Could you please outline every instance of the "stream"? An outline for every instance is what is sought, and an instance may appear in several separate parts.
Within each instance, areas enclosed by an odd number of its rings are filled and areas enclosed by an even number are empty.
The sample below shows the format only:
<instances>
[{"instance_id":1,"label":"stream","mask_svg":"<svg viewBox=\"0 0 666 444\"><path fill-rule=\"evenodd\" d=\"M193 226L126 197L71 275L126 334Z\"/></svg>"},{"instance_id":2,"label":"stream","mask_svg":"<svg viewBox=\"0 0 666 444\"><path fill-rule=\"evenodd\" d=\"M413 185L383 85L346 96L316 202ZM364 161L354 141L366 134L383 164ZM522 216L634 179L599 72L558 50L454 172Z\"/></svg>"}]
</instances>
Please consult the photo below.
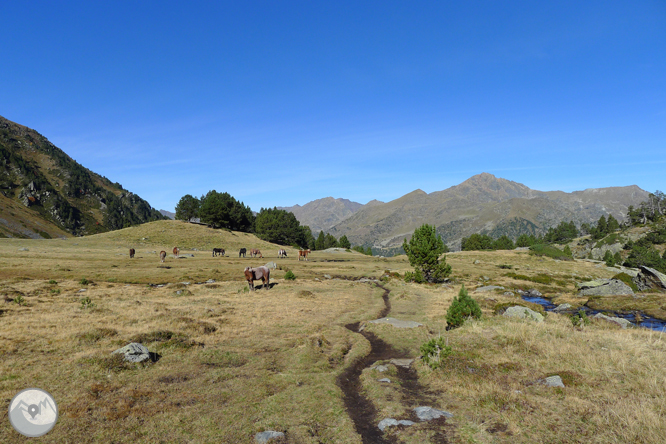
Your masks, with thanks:
<instances>
[{"instance_id":1,"label":"stream","mask_svg":"<svg viewBox=\"0 0 666 444\"><path fill-rule=\"evenodd\" d=\"M662 332L666 332L666 321L658 319L648 316L641 312L623 313L611 312L613 311L595 310L591 309L583 305L580 309L584 310L587 316L593 316L599 313L628 320L635 326L646 328ZM543 297L523 296L523 300L541 305L548 312L552 311L557 307L551 301ZM640 323L636 323L636 316L639 315L641 319Z\"/></svg>"}]
</instances>

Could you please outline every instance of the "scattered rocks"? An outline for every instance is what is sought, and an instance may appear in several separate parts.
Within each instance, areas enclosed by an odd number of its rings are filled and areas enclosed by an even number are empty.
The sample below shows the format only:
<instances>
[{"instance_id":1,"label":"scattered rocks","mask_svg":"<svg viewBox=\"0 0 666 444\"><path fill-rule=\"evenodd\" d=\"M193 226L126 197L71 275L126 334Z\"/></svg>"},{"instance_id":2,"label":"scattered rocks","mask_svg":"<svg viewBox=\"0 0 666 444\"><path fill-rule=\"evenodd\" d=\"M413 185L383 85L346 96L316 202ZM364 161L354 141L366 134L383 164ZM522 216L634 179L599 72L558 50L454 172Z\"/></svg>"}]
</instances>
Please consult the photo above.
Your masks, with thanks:
<instances>
[{"instance_id":1,"label":"scattered rocks","mask_svg":"<svg viewBox=\"0 0 666 444\"><path fill-rule=\"evenodd\" d=\"M486 286L480 287L474 290L476 292L486 292L498 289L500 290L504 290L505 288L501 286L490 285Z\"/></svg>"},{"instance_id":2,"label":"scattered rocks","mask_svg":"<svg viewBox=\"0 0 666 444\"><path fill-rule=\"evenodd\" d=\"M379 422L378 427L382 432L388 427L401 425L406 426L410 426L416 424L412 421L408 420L397 420L393 418L387 418Z\"/></svg>"},{"instance_id":3,"label":"scattered rocks","mask_svg":"<svg viewBox=\"0 0 666 444\"><path fill-rule=\"evenodd\" d=\"M180 259L189 258L193 258L194 256L193 254L189 254L179 253L179 255L178 256L172 255L174 258Z\"/></svg>"},{"instance_id":4,"label":"scattered rocks","mask_svg":"<svg viewBox=\"0 0 666 444\"><path fill-rule=\"evenodd\" d=\"M265 432L260 432L255 435L255 442L262 444L266 444L273 440L279 439L285 436L283 432L271 431L263 431Z\"/></svg>"},{"instance_id":5,"label":"scattered rocks","mask_svg":"<svg viewBox=\"0 0 666 444\"><path fill-rule=\"evenodd\" d=\"M414 321L405 321L388 317L390 318L383 318L375 320L369 321L369 323L382 324L389 324L395 327L400 328L414 328L424 325Z\"/></svg>"},{"instance_id":6,"label":"scattered rocks","mask_svg":"<svg viewBox=\"0 0 666 444\"><path fill-rule=\"evenodd\" d=\"M418 418L422 421L430 421L442 417L451 418L454 416L452 413L440 410L425 406L421 406L413 409Z\"/></svg>"},{"instance_id":7,"label":"scattered rocks","mask_svg":"<svg viewBox=\"0 0 666 444\"><path fill-rule=\"evenodd\" d=\"M544 317L539 313L532 310L526 307L520 306L513 306L507 308L503 314L503 316L508 317L512 317L524 319L531 319L537 322L543 322Z\"/></svg>"},{"instance_id":8,"label":"scattered rocks","mask_svg":"<svg viewBox=\"0 0 666 444\"><path fill-rule=\"evenodd\" d=\"M78 293L86 292L88 290L84 289L80 289L79 291L78 289Z\"/></svg>"},{"instance_id":9,"label":"scattered rocks","mask_svg":"<svg viewBox=\"0 0 666 444\"><path fill-rule=\"evenodd\" d=\"M516 294L511 291L507 291L502 294L505 296L516 296L514 295Z\"/></svg>"},{"instance_id":10,"label":"scattered rocks","mask_svg":"<svg viewBox=\"0 0 666 444\"><path fill-rule=\"evenodd\" d=\"M633 324L629 321L628 320L617 317L612 317L605 315L601 313L598 313L593 317L597 319L602 319L606 321L614 323L621 326L624 330L627 326L633 326Z\"/></svg>"},{"instance_id":11,"label":"scattered rocks","mask_svg":"<svg viewBox=\"0 0 666 444\"><path fill-rule=\"evenodd\" d=\"M329 280L333 278L329 275L327 274L325 274L324 277L325 279L329 279Z\"/></svg>"},{"instance_id":12,"label":"scattered rocks","mask_svg":"<svg viewBox=\"0 0 666 444\"><path fill-rule=\"evenodd\" d=\"M146 347L139 343L131 343L123 347L112 352L112 354L123 354L125 360L134 363L138 363L150 360L151 356L149 351Z\"/></svg>"},{"instance_id":13,"label":"scattered rocks","mask_svg":"<svg viewBox=\"0 0 666 444\"><path fill-rule=\"evenodd\" d=\"M24 247L22 247L17 250L19 251L29 251L29 249Z\"/></svg>"},{"instance_id":14,"label":"scattered rocks","mask_svg":"<svg viewBox=\"0 0 666 444\"><path fill-rule=\"evenodd\" d=\"M529 289L529 290L522 292L521 291L521 296L526 297L543 297L542 293L535 289Z\"/></svg>"},{"instance_id":15,"label":"scattered rocks","mask_svg":"<svg viewBox=\"0 0 666 444\"><path fill-rule=\"evenodd\" d=\"M379 372L384 372L388 371L389 368L388 365L378 365L374 367L371 368Z\"/></svg>"},{"instance_id":16,"label":"scattered rocks","mask_svg":"<svg viewBox=\"0 0 666 444\"><path fill-rule=\"evenodd\" d=\"M481 263L481 261L477 259L478 260L476 260L472 263L475 265L477 265Z\"/></svg>"},{"instance_id":17,"label":"scattered rocks","mask_svg":"<svg viewBox=\"0 0 666 444\"><path fill-rule=\"evenodd\" d=\"M634 293L630 287L621 281L616 279L597 279L579 284L579 295L584 296L602 296L625 295L633 295Z\"/></svg>"},{"instance_id":18,"label":"scattered rocks","mask_svg":"<svg viewBox=\"0 0 666 444\"><path fill-rule=\"evenodd\" d=\"M666 290L666 275L652 268L640 266L640 272L632 280L641 291L652 289Z\"/></svg>"},{"instance_id":19,"label":"scattered rocks","mask_svg":"<svg viewBox=\"0 0 666 444\"><path fill-rule=\"evenodd\" d=\"M391 383L391 380L388 378L381 378L383 379L379 379L378 382Z\"/></svg>"}]
</instances>

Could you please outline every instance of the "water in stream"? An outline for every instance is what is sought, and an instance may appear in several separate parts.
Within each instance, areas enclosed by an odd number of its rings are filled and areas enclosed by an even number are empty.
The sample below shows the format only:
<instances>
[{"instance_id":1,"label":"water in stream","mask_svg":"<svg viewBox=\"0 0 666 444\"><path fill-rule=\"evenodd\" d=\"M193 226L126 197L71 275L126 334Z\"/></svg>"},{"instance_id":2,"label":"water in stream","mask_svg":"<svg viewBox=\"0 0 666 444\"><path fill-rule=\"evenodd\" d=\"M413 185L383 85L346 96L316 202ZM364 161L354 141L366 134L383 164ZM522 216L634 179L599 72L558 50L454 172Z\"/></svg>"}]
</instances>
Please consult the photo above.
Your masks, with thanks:
<instances>
[{"instance_id":1,"label":"water in stream","mask_svg":"<svg viewBox=\"0 0 666 444\"><path fill-rule=\"evenodd\" d=\"M628 320L638 326L651 329L658 331L666 332L666 321L650 317L642 313L616 313L605 311L593 310L587 307L580 307L585 311L588 316L593 316L601 312L609 316L622 318ZM545 298L541 297L523 296L523 300L541 305L547 311L552 311L557 307L551 301ZM641 321L637 324L636 319L636 314L640 315Z\"/></svg>"}]
</instances>

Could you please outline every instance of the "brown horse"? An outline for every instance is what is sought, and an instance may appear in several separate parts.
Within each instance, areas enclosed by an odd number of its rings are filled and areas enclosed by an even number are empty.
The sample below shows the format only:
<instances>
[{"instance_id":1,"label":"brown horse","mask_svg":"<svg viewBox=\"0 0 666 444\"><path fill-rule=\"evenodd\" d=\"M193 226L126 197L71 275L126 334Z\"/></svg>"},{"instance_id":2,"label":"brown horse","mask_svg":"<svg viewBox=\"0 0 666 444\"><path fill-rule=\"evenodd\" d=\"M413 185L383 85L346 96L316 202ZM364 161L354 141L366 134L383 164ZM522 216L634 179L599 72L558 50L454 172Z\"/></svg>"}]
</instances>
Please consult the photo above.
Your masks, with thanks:
<instances>
[{"instance_id":1,"label":"brown horse","mask_svg":"<svg viewBox=\"0 0 666 444\"><path fill-rule=\"evenodd\" d=\"M299 250L299 254L298 259L300 262L300 258L303 257L304 257L306 261L308 260L307 258L308 254L312 251L309 249L305 249L307 250Z\"/></svg>"},{"instance_id":2,"label":"brown horse","mask_svg":"<svg viewBox=\"0 0 666 444\"><path fill-rule=\"evenodd\" d=\"M180 249L178 247L174 247L173 250L173 254L177 259L179 256Z\"/></svg>"},{"instance_id":3,"label":"brown horse","mask_svg":"<svg viewBox=\"0 0 666 444\"><path fill-rule=\"evenodd\" d=\"M135 254L135 249L131 248L129 250L129 256L130 258L134 258Z\"/></svg>"},{"instance_id":4,"label":"brown horse","mask_svg":"<svg viewBox=\"0 0 666 444\"><path fill-rule=\"evenodd\" d=\"M225 254L225 250L221 248L213 248L213 252L212 255L214 258L217 254L218 255L224 256Z\"/></svg>"},{"instance_id":5,"label":"brown horse","mask_svg":"<svg viewBox=\"0 0 666 444\"><path fill-rule=\"evenodd\" d=\"M278 252L278 256L279 258L283 258L287 257L287 253L286 250L282 249L281 248Z\"/></svg>"},{"instance_id":6,"label":"brown horse","mask_svg":"<svg viewBox=\"0 0 666 444\"><path fill-rule=\"evenodd\" d=\"M260 256L258 257L263 258L263 256L259 249L250 249L250 255L251 257L255 257Z\"/></svg>"},{"instance_id":7,"label":"brown horse","mask_svg":"<svg viewBox=\"0 0 666 444\"><path fill-rule=\"evenodd\" d=\"M254 291L254 280L262 280L263 288L268 289L270 288L269 281L270 275L270 271L268 267L263 266L252 268L247 266L244 271L245 276L251 291Z\"/></svg>"},{"instance_id":8,"label":"brown horse","mask_svg":"<svg viewBox=\"0 0 666 444\"><path fill-rule=\"evenodd\" d=\"M160 253L160 256L161 262L165 262L166 256L167 255L166 251L162 250Z\"/></svg>"}]
</instances>

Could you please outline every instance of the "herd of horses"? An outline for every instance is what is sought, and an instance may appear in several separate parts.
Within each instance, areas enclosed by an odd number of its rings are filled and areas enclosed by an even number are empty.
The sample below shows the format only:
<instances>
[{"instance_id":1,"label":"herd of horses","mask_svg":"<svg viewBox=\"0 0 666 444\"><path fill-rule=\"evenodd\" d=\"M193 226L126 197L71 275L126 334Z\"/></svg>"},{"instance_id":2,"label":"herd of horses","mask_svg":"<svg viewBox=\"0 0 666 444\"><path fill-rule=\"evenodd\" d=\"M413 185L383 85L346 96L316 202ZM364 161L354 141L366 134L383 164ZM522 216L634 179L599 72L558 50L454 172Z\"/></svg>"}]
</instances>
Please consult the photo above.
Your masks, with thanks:
<instances>
[{"instance_id":1,"label":"herd of horses","mask_svg":"<svg viewBox=\"0 0 666 444\"><path fill-rule=\"evenodd\" d=\"M264 288L269 289L270 269L266 266L258 267L246 267L244 271L245 276L251 291L254 291L254 280L261 280ZM311 253L310 249L298 250L298 261L302 258L307 261L308 254ZM250 257L255 257L263 258L263 255L259 249L253 248L249 250ZM222 248L213 248L212 256L225 256L225 250ZM287 258L287 251L284 249L278 249L278 258ZM166 260L167 252L163 250L158 254L162 263ZM175 258L179 258L180 249L175 246L172 251ZM246 248L239 249L239 257L245 257L248 252ZM130 247L129 252L130 259L135 257L135 249Z\"/></svg>"}]
</instances>

